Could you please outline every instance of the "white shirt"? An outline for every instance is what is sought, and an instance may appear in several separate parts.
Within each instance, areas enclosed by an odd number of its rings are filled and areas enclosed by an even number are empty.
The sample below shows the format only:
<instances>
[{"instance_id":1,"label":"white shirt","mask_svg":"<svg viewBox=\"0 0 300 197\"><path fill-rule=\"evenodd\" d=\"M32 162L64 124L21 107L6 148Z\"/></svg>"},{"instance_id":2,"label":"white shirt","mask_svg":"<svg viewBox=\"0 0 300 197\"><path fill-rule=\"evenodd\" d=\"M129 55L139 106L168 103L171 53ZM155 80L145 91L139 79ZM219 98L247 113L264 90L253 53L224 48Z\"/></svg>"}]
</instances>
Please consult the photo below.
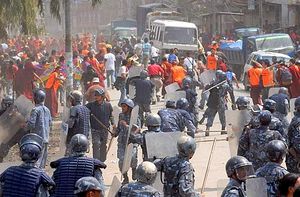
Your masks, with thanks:
<instances>
[{"instance_id":1,"label":"white shirt","mask_svg":"<svg viewBox=\"0 0 300 197\"><path fill-rule=\"evenodd\" d=\"M184 60L184 65L186 69L191 70L193 69L193 65L196 66L196 64L195 60L191 57L186 57Z\"/></svg>"},{"instance_id":2,"label":"white shirt","mask_svg":"<svg viewBox=\"0 0 300 197\"><path fill-rule=\"evenodd\" d=\"M115 63L116 59L114 54L110 53L106 54L105 53L104 59L106 60L105 65L106 70L115 70Z\"/></svg>"},{"instance_id":3,"label":"white shirt","mask_svg":"<svg viewBox=\"0 0 300 197\"><path fill-rule=\"evenodd\" d=\"M137 43L134 47L135 54L140 55L142 54L142 43Z\"/></svg>"},{"instance_id":4,"label":"white shirt","mask_svg":"<svg viewBox=\"0 0 300 197\"><path fill-rule=\"evenodd\" d=\"M123 76L121 75L125 73L126 74L127 73L127 69L126 66L121 66L119 69L117 76L119 77Z\"/></svg>"},{"instance_id":5,"label":"white shirt","mask_svg":"<svg viewBox=\"0 0 300 197\"><path fill-rule=\"evenodd\" d=\"M158 57L159 55L159 49L153 46L151 48L151 57Z\"/></svg>"}]
</instances>

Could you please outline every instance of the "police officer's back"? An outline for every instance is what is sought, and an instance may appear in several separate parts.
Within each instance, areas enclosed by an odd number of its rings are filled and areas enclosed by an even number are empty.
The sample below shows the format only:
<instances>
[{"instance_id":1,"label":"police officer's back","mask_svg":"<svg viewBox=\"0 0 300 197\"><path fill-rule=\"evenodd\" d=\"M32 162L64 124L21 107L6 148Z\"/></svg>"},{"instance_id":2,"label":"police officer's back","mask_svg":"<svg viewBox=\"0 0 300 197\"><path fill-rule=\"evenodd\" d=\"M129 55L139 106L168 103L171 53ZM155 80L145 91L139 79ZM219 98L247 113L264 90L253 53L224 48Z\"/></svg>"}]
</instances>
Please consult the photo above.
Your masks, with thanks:
<instances>
[{"instance_id":1,"label":"police officer's back","mask_svg":"<svg viewBox=\"0 0 300 197\"><path fill-rule=\"evenodd\" d=\"M27 197L46 196L48 192L55 184L51 178L45 173L45 171L37 167L36 168L36 163L42 150L43 142L42 138L35 134L27 134L21 139L20 144L20 155L23 162L20 166L14 166L10 167L0 175L0 196L7 197Z\"/></svg>"},{"instance_id":2,"label":"police officer's back","mask_svg":"<svg viewBox=\"0 0 300 197\"><path fill-rule=\"evenodd\" d=\"M120 188L116 196L117 197L157 197L162 196L156 189L151 186L154 182L157 174L157 170L156 166L152 163L147 161L145 161L138 166L137 171L137 182L133 182L125 185Z\"/></svg>"},{"instance_id":3,"label":"police officer's back","mask_svg":"<svg viewBox=\"0 0 300 197\"><path fill-rule=\"evenodd\" d=\"M58 160L51 162L50 166L55 169L53 174L53 178L56 184L52 197L57 197L63 196L68 197L74 197L74 187L77 180L83 177L88 176L92 176L96 178L99 182L103 182L102 173L100 168L106 168L106 165L97 159L86 157L85 154L87 152L89 145L88 140L86 136L82 134L75 134L71 139L71 156L62 158Z\"/></svg>"},{"instance_id":4,"label":"police officer's back","mask_svg":"<svg viewBox=\"0 0 300 197\"><path fill-rule=\"evenodd\" d=\"M295 102L295 110L294 116L292 120L288 129L289 152L290 154L287 155L287 157L286 162L288 171L292 173L300 173L300 167L299 169L300 163L300 116L300 97L298 97Z\"/></svg>"},{"instance_id":5,"label":"police officer's back","mask_svg":"<svg viewBox=\"0 0 300 197\"><path fill-rule=\"evenodd\" d=\"M164 132L174 132L183 131L184 129L184 124L183 119L180 112L179 112L174 108L176 107L175 102L170 100L171 101L167 101L165 110L164 108L158 111L158 115L160 116L162 122L161 125L161 131Z\"/></svg>"},{"instance_id":6,"label":"police officer's back","mask_svg":"<svg viewBox=\"0 0 300 197\"><path fill-rule=\"evenodd\" d=\"M193 118L192 114L187 111L189 106L189 104L186 98L180 98L176 103L176 110L181 114L183 121L184 124L187 129L188 136L189 135L193 137L196 131L195 122L195 118Z\"/></svg>"},{"instance_id":7,"label":"police officer's back","mask_svg":"<svg viewBox=\"0 0 300 197\"><path fill-rule=\"evenodd\" d=\"M267 143L273 140L280 140L285 141L285 140L279 132L275 130L270 130L268 126L271 122L271 119L272 115L269 111L263 110L258 117L260 122L260 127L246 131L244 132L240 138L238 149L238 155L246 157L252 163L255 170L265 165L268 161L265 151L265 147Z\"/></svg>"},{"instance_id":8,"label":"police officer's back","mask_svg":"<svg viewBox=\"0 0 300 197\"><path fill-rule=\"evenodd\" d=\"M284 176L285 175L289 173L285 168L281 166L282 163L285 158L287 151L287 147L285 143L279 140L274 140L270 142L269 142L267 146L266 147L267 156L269 160L269 161L266 165L260 168L256 171L256 176L259 177L263 177L266 179L267 183L267 189L269 196L278 196L278 188L279 180L283 178Z\"/></svg>"},{"instance_id":9,"label":"police officer's back","mask_svg":"<svg viewBox=\"0 0 300 197\"><path fill-rule=\"evenodd\" d=\"M177 156L155 161L156 167L157 165L158 171L164 172L164 197L174 197L199 196L199 194L195 191L194 186L194 169L190 161L194 154L196 149L196 142L192 137L188 136L181 136L177 142L177 148L179 153Z\"/></svg>"}]
</instances>

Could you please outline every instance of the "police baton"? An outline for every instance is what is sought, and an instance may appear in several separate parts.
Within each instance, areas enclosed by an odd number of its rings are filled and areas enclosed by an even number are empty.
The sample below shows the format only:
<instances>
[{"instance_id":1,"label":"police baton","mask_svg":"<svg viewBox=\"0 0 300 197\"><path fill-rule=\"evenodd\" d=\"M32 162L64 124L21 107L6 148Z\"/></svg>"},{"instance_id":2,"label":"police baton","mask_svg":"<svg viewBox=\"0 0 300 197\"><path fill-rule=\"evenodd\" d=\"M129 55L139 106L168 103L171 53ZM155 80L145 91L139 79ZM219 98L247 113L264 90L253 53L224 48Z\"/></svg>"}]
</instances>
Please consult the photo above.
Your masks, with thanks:
<instances>
[{"instance_id":1,"label":"police baton","mask_svg":"<svg viewBox=\"0 0 300 197\"><path fill-rule=\"evenodd\" d=\"M206 93L212 89L213 89L221 85L226 82L227 82L227 79L219 83L204 91L202 92L205 93Z\"/></svg>"},{"instance_id":2,"label":"police baton","mask_svg":"<svg viewBox=\"0 0 300 197\"><path fill-rule=\"evenodd\" d=\"M91 116L95 119L98 124L112 135L114 135L100 120L93 114L91 112Z\"/></svg>"}]
</instances>

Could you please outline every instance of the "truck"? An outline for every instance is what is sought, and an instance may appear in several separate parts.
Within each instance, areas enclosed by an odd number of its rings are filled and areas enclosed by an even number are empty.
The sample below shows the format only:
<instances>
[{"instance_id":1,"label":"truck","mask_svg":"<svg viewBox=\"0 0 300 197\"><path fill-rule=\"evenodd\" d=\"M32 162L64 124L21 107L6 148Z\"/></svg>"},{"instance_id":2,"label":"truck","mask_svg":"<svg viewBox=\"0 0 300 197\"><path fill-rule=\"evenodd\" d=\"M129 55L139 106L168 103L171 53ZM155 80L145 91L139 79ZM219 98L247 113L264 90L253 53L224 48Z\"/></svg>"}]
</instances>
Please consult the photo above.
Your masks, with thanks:
<instances>
[{"instance_id":1,"label":"truck","mask_svg":"<svg viewBox=\"0 0 300 197\"><path fill-rule=\"evenodd\" d=\"M118 39L122 39L127 38L128 40L131 36L132 35L136 37L137 35L137 24L136 20L132 19L121 19L119 20L115 20L111 22L111 40Z\"/></svg>"},{"instance_id":2,"label":"truck","mask_svg":"<svg viewBox=\"0 0 300 197\"><path fill-rule=\"evenodd\" d=\"M249 55L253 52L258 51L273 52L285 54L291 56L294 54L295 50L292 40L288 34L278 33L276 34L267 34L251 36L247 37L246 35L243 39L232 43L221 42L220 46L220 50L225 54L228 60L227 64L231 66L233 70L236 74L239 79L242 74L243 70L243 66L244 66Z\"/></svg>"}]
</instances>

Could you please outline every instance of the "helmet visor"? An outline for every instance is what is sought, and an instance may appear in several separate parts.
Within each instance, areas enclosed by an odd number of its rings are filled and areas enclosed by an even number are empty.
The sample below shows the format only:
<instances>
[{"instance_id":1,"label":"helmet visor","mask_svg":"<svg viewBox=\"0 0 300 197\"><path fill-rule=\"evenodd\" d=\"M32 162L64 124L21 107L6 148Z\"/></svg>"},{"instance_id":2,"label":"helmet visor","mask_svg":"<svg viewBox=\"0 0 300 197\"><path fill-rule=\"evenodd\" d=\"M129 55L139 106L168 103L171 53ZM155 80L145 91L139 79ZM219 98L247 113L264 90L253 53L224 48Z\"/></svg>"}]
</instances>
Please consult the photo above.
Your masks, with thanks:
<instances>
[{"instance_id":1,"label":"helmet visor","mask_svg":"<svg viewBox=\"0 0 300 197\"><path fill-rule=\"evenodd\" d=\"M238 179L242 181L244 181L249 177L253 176L255 174L254 171L253 166L251 165L247 165L236 169L236 174Z\"/></svg>"}]
</instances>

